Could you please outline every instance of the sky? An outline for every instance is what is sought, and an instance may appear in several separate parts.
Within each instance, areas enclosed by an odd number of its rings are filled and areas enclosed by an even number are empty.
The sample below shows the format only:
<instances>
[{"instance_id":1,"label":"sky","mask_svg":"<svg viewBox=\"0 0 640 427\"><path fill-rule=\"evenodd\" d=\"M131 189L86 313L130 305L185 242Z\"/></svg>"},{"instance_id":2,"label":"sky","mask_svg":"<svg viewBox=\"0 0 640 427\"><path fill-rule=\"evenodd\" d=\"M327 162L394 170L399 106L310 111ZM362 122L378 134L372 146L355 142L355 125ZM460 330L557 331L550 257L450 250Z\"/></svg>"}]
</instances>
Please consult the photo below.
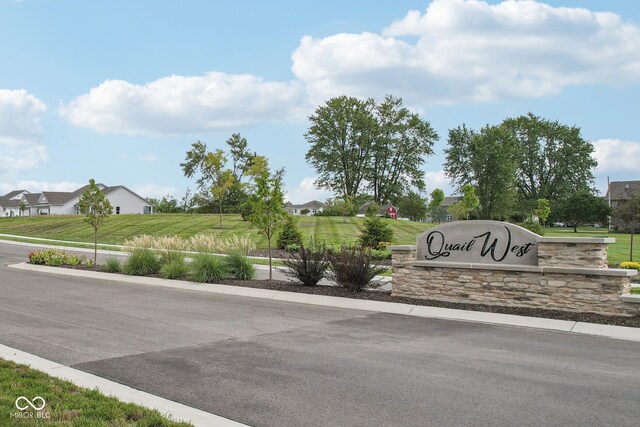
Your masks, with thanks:
<instances>
[{"instance_id":1,"label":"sky","mask_svg":"<svg viewBox=\"0 0 640 427\"><path fill-rule=\"evenodd\" d=\"M196 182L183 176L179 165L193 141L205 141L210 149L225 148L225 141L236 131L247 138L250 149L268 157L273 168L285 167L287 198L295 204L333 196L314 186L314 169L306 163L308 117L330 97L345 95L382 100L386 93L403 98L404 105L419 113L440 136L424 166L427 192L440 187L449 195L455 191L442 170L448 130L463 124L475 129L530 112L539 116L581 128L583 137L593 143L598 164L594 185L604 194L608 181L640 179L640 3L633 0L553 0L543 1L418 0L325 0L321 2L165 0L0 0L0 195L19 188L31 191L73 191L93 178L107 185L124 185L146 197L180 196Z\"/></svg>"}]
</instances>

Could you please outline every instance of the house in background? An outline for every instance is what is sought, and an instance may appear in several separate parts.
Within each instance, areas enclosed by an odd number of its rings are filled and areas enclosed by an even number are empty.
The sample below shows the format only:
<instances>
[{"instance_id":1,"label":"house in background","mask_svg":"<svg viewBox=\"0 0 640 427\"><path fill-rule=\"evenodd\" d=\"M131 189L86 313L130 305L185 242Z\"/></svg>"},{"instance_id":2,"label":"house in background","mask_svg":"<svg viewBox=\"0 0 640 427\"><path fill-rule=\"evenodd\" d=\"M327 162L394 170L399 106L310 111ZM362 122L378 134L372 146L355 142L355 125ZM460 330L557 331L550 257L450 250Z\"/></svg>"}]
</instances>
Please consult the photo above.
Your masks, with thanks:
<instances>
[{"instance_id":1,"label":"house in background","mask_svg":"<svg viewBox=\"0 0 640 427\"><path fill-rule=\"evenodd\" d=\"M32 193L22 190L14 191L0 198L0 216L26 216L49 215L75 215L80 213L78 205L81 196L90 187L86 185L73 192L50 192ZM102 184L97 184L113 207L113 214L151 214L153 210L150 202L122 185L108 187ZM25 208L21 213L20 206Z\"/></svg>"},{"instance_id":2,"label":"house in background","mask_svg":"<svg viewBox=\"0 0 640 427\"><path fill-rule=\"evenodd\" d=\"M391 204L387 204L379 207L377 215L383 217L388 217L394 219L398 219L398 208ZM366 216L367 211L374 202L367 202L359 208L358 212L356 216L358 217L362 217Z\"/></svg>"},{"instance_id":3,"label":"house in background","mask_svg":"<svg viewBox=\"0 0 640 427\"><path fill-rule=\"evenodd\" d=\"M448 196L445 197L441 206L438 211L435 215L430 214L427 221L440 223L443 222L450 222L458 220L458 219L455 215L450 209L451 206L459 202L463 198L460 196Z\"/></svg>"},{"instance_id":4,"label":"house in background","mask_svg":"<svg viewBox=\"0 0 640 427\"><path fill-rule=\"evenodd\" d=\"M304 204L298 205L290 205L285 207L288 213L295 215L302 215L302 211L306 209L308 211L306 214L307 216L315 214L323 211L325 204L317 200L313 200Z\"/></svg>"},{"instance_id":5,"label":"house in background","mask_svg":"<svg viewBox=\"0 0 640 427\"><path fill-rule=\"evenodd\" d=\"M605 196L605 201L611 202L611 207L615 208L617 206L636 196L640 196L640 181L611 181L609 185L607 192Z\"/></svg>"}]
</instances>

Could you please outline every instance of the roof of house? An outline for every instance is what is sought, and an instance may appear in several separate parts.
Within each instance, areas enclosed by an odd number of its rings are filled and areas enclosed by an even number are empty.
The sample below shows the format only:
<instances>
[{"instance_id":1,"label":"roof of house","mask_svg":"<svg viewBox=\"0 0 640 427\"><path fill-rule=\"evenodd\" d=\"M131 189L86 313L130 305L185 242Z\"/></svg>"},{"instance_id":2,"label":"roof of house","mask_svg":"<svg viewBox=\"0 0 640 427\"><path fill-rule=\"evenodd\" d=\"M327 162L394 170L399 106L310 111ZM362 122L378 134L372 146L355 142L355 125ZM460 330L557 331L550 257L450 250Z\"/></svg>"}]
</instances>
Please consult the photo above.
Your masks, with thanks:
<instances>
[{"instance_id":1,"label":"roof of house","mask_svg":"<svg viewBox=\"0 0 640 427\"><path fill-rule=\"evenodd\" d=\"M462 200L462 196L446 196L443 201L442 206L450 206Z\"/></svg>"},{"instance_id":2,"label":"roof of house","mask_svg":"<svg viewBox=\"0 0 640 427\"><path fill-rule=\"evenodd\" d=\"M311 209L315 209L322 208L326 205L325 204L321 202L316 200L312 200L312 201L302 204L297 205L293 204L287 207L289 208L306 209L304 208Z\"/></svg>"},{"instance_id":3,"label":"roof of house","mask_svg":"<svg viewBox=\"0 0 640 427\"><path fill-rule=\"evenodd\" d=\"M2 196L1 198L0 196L0 207L5 208L15 208L19 207L20 201L20 200L15 199L13 200L6 196Z\"/></svg>"},{"instance_id":4,"label":"roof of house","mask_svg":"<svg viewBox=\"0 0 640 427\"><path fill-rule=\"evenodd\" d=\"M24 197L26 201L29 206L33 206L37 205L39 200L41 196L41 193L32 193L28 194L25 194Z\"/></svg>"},{"instance_id":5,"label":"roof of house","mask_svg":"<svg viewBox=\"0 0 640 427\"><path fill-rule=\"evenodd\" d=\"M379 207L379 211L378 213L383 216L384 216L389 208L394 207L394 208L396 207L392 204L385 204L387 205L382 205ZM361 206L358 212L360 214L366 214L367 211L370 205L371 205L375 202L367 202Z\"/></svg>"},{"instance_id":6,"label":"roof of house","mask_svg":"<svg viewBox=\"0 0 640 427\"><path fill-rule=\"evenodd\" d=\"M611 200L627 200L635 196L640 196L640 181L613 181L609 183L609 188L605 196L605 200L608 200L610 195Z\"/></svg>"},{"instance_id":7,"label":"roof of house","mask_svg":"<svg viewBox=\"0 0 640 427\"><path fill-rule=\"evenodd\" d=\"M24 192L25 192L29 193L25 190L14 190L16 191L12 191L1 197L3 198L10 199Z\"/></svg>"},{"instance_id":8,"label":"roof of house","mask_svg":"<svg viewBox=\"0 0 640 427\"><path fill-rule=\"evenodd\" d=\"M66 203L74 197L74 192L51 192L47 191L42 193L51 205L62 205Z\"/></svg>"}]
</instances>

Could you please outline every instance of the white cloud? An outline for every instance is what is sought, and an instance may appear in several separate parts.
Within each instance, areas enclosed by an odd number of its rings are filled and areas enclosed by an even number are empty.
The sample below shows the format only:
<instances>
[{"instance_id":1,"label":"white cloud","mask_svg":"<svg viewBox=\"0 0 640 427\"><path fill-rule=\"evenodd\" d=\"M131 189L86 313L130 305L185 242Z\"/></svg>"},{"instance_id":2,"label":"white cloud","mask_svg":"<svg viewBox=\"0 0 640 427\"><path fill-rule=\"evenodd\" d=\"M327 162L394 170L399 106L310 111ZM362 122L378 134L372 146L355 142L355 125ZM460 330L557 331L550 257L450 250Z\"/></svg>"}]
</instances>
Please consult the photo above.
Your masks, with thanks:
<instances>
[{"instance_id":1,"label":"white cloud","mask_svg":"<svg viewBox=\"0 0 640 427\"><path fill-rule=\"evenodd\" d=\"M17 90L0 90L0 175L7 179L11 179L21 172L36 167L39 163L48 159L47 148L41 143L42 133L40 125L40 120L47 108L43 102L23 89Z\"/></svg>"},{"instance_id":2,"label":"white cloud","mask_svg":"<svg viewBox=\"0 0 640 427\"><path fill-rule=\"evenodd\" d=\"M558 8L534 1L506 1L495 5L476 0L434 0L424 12L410 11L404 18L392 23L382 33L338 34L323 38L304 37L292 56L294 74L307 85L307 89L315 102L340 94L379 97L387 93L403 96L409 105L483 102L509 98L535 97L558 94L565 86L599 83L612 84L637 83L640 79L640 27L624 21L613 13L594 12L580 8Z\"/></svg>"},{"instance_id":3,"label":"white cloud","mask_svg":"<svg viewBox=\"0 0 640 427\"><path fill-rule=\"evenodd\" d=\"M618 172L625 172L632 171L637 172L640 158L640 142L634 141L625 141L617 139L601 139L593 142L594 148L594 155L598 162L597 172L607 172L611 171Z\"/></svg>"},{"instance_id":4,"label":"white cloud","mask_svg":"<svg viewBox=\"0 0 640 427\"><path fill-rule=\"evenodd\" d=\"M301 204L315 200L324 201L328 198L334 196L333 193L326 190L316 188L314 184L316 177L305 177L295 188L288 187L285 198L292 203L297 204Z\"/></svg>"},{"instance_id":5,"label":"white cloud","mask_svg":"<svg viewBox=\"0 0 640 427\"><path fill-rule=\"evenodd\" d=\"M148 154L140 155L138 156L138 160L145 162L154 162L158 160L158 156L152 153L146 153Z\"/></svg>"},{"instance_id":6,"label":"white cloud","mask_svg":"<svg viewBox=\"0 0 640 427\"><path fill-rule=\"evenodd\" d=\"M446 196L453 194L454 188L452 184L450 179L446 177L446 174L444 170L437 171L429 171L425 173L425 177L424 181L426 186L427 194L429 194L437 188L442 189Z\"/></svg>"},{"instance_id":7,"label":"white cloud","mask_svg":"<svg viewBox=\"0 0 640 427\"><path fill-rule=\"evenodd\" d=\"M3 195L15 190L26 190L33 193L38 193L44 191L52 191L69 192L74 191L86 184L80 184L66 181L62 182L51 182L27 180L18 180L10 183L0 183L0 195Z\"/></svg>"},{"instance_id":8,"label":"white cloud","mask_svg":"<svg viewBox=\"0 0 640 427\"><path fill-rule=\"evenodd\" d=\"M178 192L178 188L171 186L165 186L152 183L148 183L146 184L140 184L129 187L130 189L139 195L146 198L160 198L169 194L177 198L183 197Z\"/></svg>"},{"instance_id":9,"label":"white cloud","mask_svg":"<svg viewBox=\"0 0 640 427\"><path fill-rule=\"evenodd\" d=\"M60 114L73 125L91 128L102 133L119 133L137 135L158 136L188 134L209 131L235 129L258 122L271 121L287 121L301 113L297 110L304 102L302 87L296 82L268 82L254 75L233 75L216 72L211 72L203 76L182 76L174 75L161 78L143 85L139 85L120 80L108 80L61 107Z\"/></svg>"}]
</instances>

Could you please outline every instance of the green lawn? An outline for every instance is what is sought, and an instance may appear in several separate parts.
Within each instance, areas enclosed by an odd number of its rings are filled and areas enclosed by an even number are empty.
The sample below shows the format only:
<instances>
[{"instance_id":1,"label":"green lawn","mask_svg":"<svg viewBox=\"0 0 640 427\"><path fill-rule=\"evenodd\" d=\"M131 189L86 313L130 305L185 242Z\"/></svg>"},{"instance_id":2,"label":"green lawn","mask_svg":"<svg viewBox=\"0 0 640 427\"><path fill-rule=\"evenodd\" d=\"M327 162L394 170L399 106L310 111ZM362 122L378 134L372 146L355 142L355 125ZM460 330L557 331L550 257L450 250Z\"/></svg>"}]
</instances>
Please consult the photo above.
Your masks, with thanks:
<instances>
[{"instance_id":1,"label":"green lawn","mask_svg":"<svg viewBox=\"0 0 640 427\"><path fill-rule=\"evenodd\" d=\"M163 416L158 411L145 408L134 404L122 402L112 397L108 397L97 391L80 388L69 382L58 379L23 365L0 359L0 425L5 426L90 426L101 427L120 426L159 427L163 426L180 427L193 426L189 423L174 422ZM33 414L34 419L18 417L23 413L15 408L16 398L24 396L39 407L43 404L39 400L33 401L37 395L45 400L45 407L40 411L35 411L30 407L24 412ZM27 406L20 401L22 407Z\"/></svg>"},{"instance_id":2,"label":"green lawn","mask_svg":"<svg viewBox=\"0 0 640 427\"><path fill-rule=\"evenodd\" d=\"M252 236L260 249L267 247L266 239L258 233L257 229L238 215L225 215L223 221L223 229L218 228L218 215L201 215L173 214L169 215L113 215L106 220L99 233L99 242L106 244L123 244L126 239L141 234L160 236L164 235L186 237L201 233L229 236L235 234ZM72 241L93 242L93 232L90 226L86 224L81 216L38 216L40 217L4 218L0 219L0 233ZM335 246L343 242L355 242L359 236L364 218L320 217L295 217L305 242L311 237ZM394 244L415 244L416 236L431 226L430 224L393 220L388 219L394 231Z\"/></svg>"}]
</instances>

